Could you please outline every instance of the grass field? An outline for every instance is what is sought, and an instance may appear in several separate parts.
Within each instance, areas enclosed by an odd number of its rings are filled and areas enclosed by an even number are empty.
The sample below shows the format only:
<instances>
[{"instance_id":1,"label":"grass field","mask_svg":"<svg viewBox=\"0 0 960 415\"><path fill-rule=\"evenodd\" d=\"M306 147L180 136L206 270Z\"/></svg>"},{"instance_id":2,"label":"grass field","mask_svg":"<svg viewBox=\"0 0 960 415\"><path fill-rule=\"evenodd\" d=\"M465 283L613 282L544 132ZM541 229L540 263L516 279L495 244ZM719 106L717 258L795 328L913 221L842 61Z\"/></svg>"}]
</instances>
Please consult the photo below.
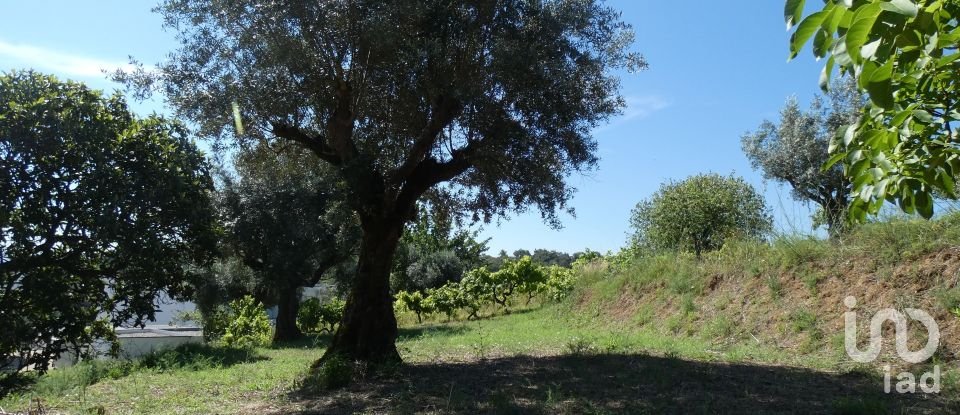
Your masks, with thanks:
<instances>
[{"instance_id":1,"label":"grass field","mask_svg":"<svg viewBox=\"0 0 960 415\"><path fill-rule=\"evenodd\" d=\"M326 338L315 338L300 344L245 352L215 347L197 347L163 353L136 364L102 363L55 371L26 390L7 396L0 404L5 411L26 410L36 398L49 412L122 414L281 413L734 413L738 411L768 413L940 413L953 405L946 396L932 397L882 394L882 379L874 372L858 368L838 370L842 362L827 356L799 355L746 342L722 345L699 336L666 336L640 329L603 324L590 316L575 318L562 306L550 306L467 322L436 323L402 328L398 346L407 364L389 375L353 374L357 381L342 389L328 391L311 386L307 368L322 352Z\"/></svg>"},{"instance_id":2,"label":"grass field","mask_svg":"<svg viewBox=\"0 0 960 415\"><path fill-rule=\"evenodd\" d=\"M328 338L320 336L298 343L245 351L212 346L193 346L156 354L138 362L94 362L52 372L36 381L29 379L0 401L0 413L42 408L48 413L140 414L387 413L733 413L940 414L960 412L960 213L932 221L894 221L865 225L841 240L827 241L798 237L778 238L770 243L734 242L701 258L672 254L637 256L614 255L576 269L578 281L570 297L560 303L505 310L488 308L483 319L446 321L435 314L419 325L412 314L402 314L398 348L406 364L377 374L346 362L310 372L308 368L323 352ZM929 310L941 332L940 348L931 360L917 365L903 365L888 344L877 361L869 365L853 363L844 350L844 297L861 299L856 311L863 334L871 313L884 308ZM918 374L941 367L941 394L885 394L882 366L894 365L892 384L901 370ZM909 335L912 351L927 334L911 325ZM331 383L350 383L333 391L322 386Z\"/></svg>"}]
</instances>

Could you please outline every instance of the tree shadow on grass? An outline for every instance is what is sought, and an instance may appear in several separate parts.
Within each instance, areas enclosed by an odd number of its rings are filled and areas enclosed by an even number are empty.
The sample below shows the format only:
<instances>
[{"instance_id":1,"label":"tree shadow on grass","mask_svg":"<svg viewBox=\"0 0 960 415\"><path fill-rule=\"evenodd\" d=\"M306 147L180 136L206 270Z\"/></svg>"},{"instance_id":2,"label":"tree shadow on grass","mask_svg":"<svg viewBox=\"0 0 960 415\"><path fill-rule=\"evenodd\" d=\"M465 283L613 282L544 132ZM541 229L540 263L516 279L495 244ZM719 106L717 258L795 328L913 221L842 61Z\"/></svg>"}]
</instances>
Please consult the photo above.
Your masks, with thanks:
<instances>
[{"instance_id":1,"label":"tree shadow on grass","mask_svg":"<svg viewBox=\"0 0 960 415\"><path fill-rule=\"evenodd\" d=\"M865 375L828 373L796 368L703 362L644 355L574 355L554 357L514 357L470 363L406 365L392 378L361 381L341 390L316 393L307 385L292 394L290 407L282 409L283 413L318 414L361 413L448 413L452 414L499 413L547 414L560 413L629 413L633 414L690 413L808 414L825 413L960 413L960 407L942 396L883 394L882 379Z\"/></svg>"},{"instance_id":2,"label":"tree shadow on grass","mask_svg":"<svg viewBox=\"0 0 960 415\"><path fill-rule=\"evenodd\" d=\"M322 332L324 333L307 333L301 338L296 340L280 342L275 342L271 344L270 349L325 349L330 345L333 336L332 333Z\"/></svg>"},{"instance_id":3,"label":"tree shadow on grass","mask_svg":"<svg viewBox=\"0 0 960 415\"><path fill-rule=\"evenodd\" d=\"M160 350L144 356L134 363L136 369L151 369L164 371L175 370L201 370L213 368L223 368L239 364L256 362L270 359L251 349L230 347L196 343L188 343L169 349Z\"/></svg>"}]
</instances>

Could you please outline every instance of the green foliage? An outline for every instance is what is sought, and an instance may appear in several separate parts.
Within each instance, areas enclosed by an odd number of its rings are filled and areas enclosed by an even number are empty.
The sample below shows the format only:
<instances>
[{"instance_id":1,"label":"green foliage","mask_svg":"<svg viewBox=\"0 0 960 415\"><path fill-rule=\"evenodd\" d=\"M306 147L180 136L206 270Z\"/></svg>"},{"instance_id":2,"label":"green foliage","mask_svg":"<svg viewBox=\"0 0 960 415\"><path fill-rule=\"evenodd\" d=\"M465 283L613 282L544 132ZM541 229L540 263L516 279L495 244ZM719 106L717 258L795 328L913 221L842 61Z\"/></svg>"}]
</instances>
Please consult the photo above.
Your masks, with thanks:
<instances>
[{"instance_id":1,"label":"green foliage","mask_svg":"<svg viewBox=\"0 0 960 415\"><path fill-rule=\"evenodd\" d=\"M172 326L188 326L195 325L202 328L203 322L203 314L198 310L178 310L172 317L169 324Z\"/></svg>"},{"instance_id":2,"label":"green foliage","mask_svg":"<svg viewBox=\"0 0 960 415\"><path fill-rule=\"evenodd\" d=\"M448 319L452 318L458 310L467 306L468 300L464 292L460 290L457 283L449 283L438 288L427 290L427 300L431 307L439 313L446 315Z\"/></svg>"},{"instance_id":3,"label":"green foliage","mask_svg":"<svg viewBox=\"0 0 960 415\"><path fill-rule=\"evenodd\" d=\"M355 370L354 363L339 355L332 355L324 359L324 360L318 367L314 368L310 376L306 381L316 383L320 388L328 390L335 390L349 385L353 380Z\"/></svg>"},{"instance_id":4,"label":"green foliage","mask_svg":"<svg viewBox=\"0 0 960 415\"><path fill-rule=\"evenodd\" d=\"M271 326L263 305L250 296L246 296L230 302L230 307L233 311L233 318L227 326L221 341L228 347L248 348L265 346L270 344Z\"/></svg>"},{"instance_id":5,"label":"green foliage","mask_svg":"<svg viewBox=\"0 0 960 415\"><path fill-rule=\"evenodd\" d=\"M422 292L416 291L412 292L400 291L395 296L397 306L402 310L407 310L415 313L417 317L418 323L422 323L422 317L431 313L434 311L433 305L434 307L433 301L427 301L428 297L424 296Z\"/></svg>"},{"instance_id":6,"label":"green foliage","mask_svg":"<svg viewBox=\"0 0 960 415\"><path fill-rule=\"evenodd\" d=\"M420 291L441 286L448 282L459 280L466 270L478 267L482 264L487 241L476 240L479 232L468 229L455 229L452 213L448 205L439 201L422 202L417 220L408 224L396 252L391 277L391 288L396 291Z\"/></svg>"},{"instance_id":7,"label":"green foliage","mask_svg":"<svg viewBox=\"0 0 960 415\"><path fill-rule=\"evenodd\" d=\"M345 307L345 301L339 298L335 297L326 302L322 302L317 298L311 298L301 303L297 318L297 323L300 329L305 332L312 333L324 332L333 333L342 319Z\"/></svg>"},{"instance_id":8,"label":"green foliage","mask_svg":"<svg viewBox=\"0 0 960 415\"><path fill-rule=\"evenodd\" d=\"M679 182L666 183L649 199L640 202L632 212L631 225L634 231L633 244L641 249L695 252L698 256L703 252L719 249L727 239L735 237L746 239L759 239L765 237L772 228L772 219L761 195L740 177L725 177L715 174L701 174Z\"/></svg>"},{"instance_id":9,"label":"green foliage","mask_svg":"<svg viewBox=\"0 0 960 415\"><path fill-rule=\"evenodd\" d=\"M545 289L548 298L555 302L559 302L568 296L573 290L575 282L575 275L573 270L569 268L565 268L558 266L549 266L546 271L548 276Z\"/></svg>"},{"instance_id":10,"label":"green foliage","mask_svg":"<svg viewBox=\"0 0 960 415\"><path fill-rule=\"evenodd\" d=\"M587 250L577 257L577 259L571 264L571 268L577 268L593 262L598 261L603 259L603 255L601 253L587 249Z\"/></svg>"},{"instance_id":11,"label":"green foliage","mask_svg":"<svg viewBox=\"0 0 960 415\"><path fill-rule=\"evenodd\" d=\"M146 369L158 372L191 371L197 371L228 366L233 364L257 360L257 355L248 348L228 347L201 344L190 343L171 348L163 349L144 356L134 363L136 370Z\"/></svg>"},{"instance_id":12,"label":"green foliage","mask_svg":"<svg viewBox=\"0 0 960 415\"><path fill-rule=\"evenodd\" d=\"M154 115L140 119L130 112L121 95L108 96L74 82L62 82L53 77L27 71L0 74L0 287L0 362L15 354L24 358L21 362L42 371L62 352L85 349L101 337L110 335L113 326L142 324L154 317L158 295L162 292L181 297L188 275L186 264L208 262L215 248L216 228L210 194L213 186L206 159L189 138L185 126Z\"/></svg>"},{"instance_id":13,"label":"green foliage","mask_svg":"<svg viewBox=\"0 0 960 415\"><path fill-rule=\"evenodd\" d=\"M830 146L831 157L829 164L842 162L853 186L850 216L863 221L868 213L877 213L886 201L897 203L905 212L931 218L934 209L933 194L937 191L956 198L955 179L960 167L960 156L952 123L960 119L956 104L960 99L957 46L960 39L960 2L939 0L865 0L859 1L829 0L817 11L802 19L790 39L791 58L813 37L813 55L827 60L821 76L821 86L825 88L836 66L844 73L854 76L860 89L868 92L870 100L859 123L852 124L835 137ZM787 7L788 27L801 19L803 1L789 0L787 4L798 3L798 8Z\"/></svg>"},{"instance_id":14,"label":"green foliage","mask_svg":"<svg viewBox=\"0 0 960 415\"><path fill-rule=\"evenodd\" d=\"M955 313L960 307L960 287L956 287L941 291L936 293L937 300L944 309Z\"/></svg>"},{"instance_id":15,"label":"green foliage","mask_svg":"<svg viewBox=\"0 0 960 415\"><path fill-rule=\"evenodd\" d=\"M219 340L225 335L230 324L235 317L235 311L228 305L217 305L208 310L201 311L203 334L205 341L214 341Z\"/></svg>"},{"instance_id":16,"label":"green foliage","mask_svg":"<svg viewBox=\"0 0 960 415\"><path fill-rule=\"evenodd\" d=\"M311 150L317 161L333 166L351 196L351 206L364 226L358 263L375 265L364 278L374 282L353 288L384 287L384 293L363 292L351 297L349 325L342 328L357 334L336 337L334 347L352 353L361 348L360 339L398 360L392 343L396 332L388 301L389 267L402 229L426 194L440 194L454 214L489 221L515 210L538 209L547 221L558 226L557 212L565 210L575 189L566 182L571 173L592 170L597 164L594 128L618 113L626 104L619 92L618 71L646 69L644 57L630 50L634 33L617 11L596 0L553 2L505 1L496 4L440 1L400 2L358 1L341 4L296 0L279 7L254 0L219 2L200 0L168 0L155 7L181 44L156 69L117 74L116 78L145 95L159 88L178 113L221 148L228 141L241 147L260 142L282 142ZM233 108L233 117L225 116L225 108Z\"/></svg>"},{"instance_id":17,"label":"green foliage","mask_svg":"<svg viewBox=\"0 0 960 415\"><path fill-rule=\"evenodd\" d=\"M233 170L221 170L216 202L225 230L221 243L224 257L200 271L193 281L193 299L201 310L209 310L245 295L251 295L266 304L279 306L276 337L281 340L291 340L300 336L295 321L298 312L287 310L296 306L300 298L300 287L313 286L326 276L341 280L346 276L337 273L355 258L356 248L359 244L360 230L354 213L346 206L345 197L332 170L316 164L312 155L294 147L274 148L262 143L252 147L240 149L233 155Z\"/></svg>"},{"instance_id":18,"label":"green foliage","mask_svg":"<svg viewBox=\"0 0 960 415\"><path fill-rule=\"evenodd\" d=\"M820 207L814 217L814 226L826 225L831 235L838 235L845 225L846 211L850 196L850 184L839 165L826 169L822 168L829 158L829 143L838 131L850 124L857 122L864 100L851 77L844 82L835 82L826 99L816 96L808 111L802 111L795 98L790 98L781 110L779 124L765 120L755 132L745 134L742 138L742 148L754 169L762 171L764 178L788 184L792 187L792 195L795 200L814 203Z\"/></svg>"}]
</instances>

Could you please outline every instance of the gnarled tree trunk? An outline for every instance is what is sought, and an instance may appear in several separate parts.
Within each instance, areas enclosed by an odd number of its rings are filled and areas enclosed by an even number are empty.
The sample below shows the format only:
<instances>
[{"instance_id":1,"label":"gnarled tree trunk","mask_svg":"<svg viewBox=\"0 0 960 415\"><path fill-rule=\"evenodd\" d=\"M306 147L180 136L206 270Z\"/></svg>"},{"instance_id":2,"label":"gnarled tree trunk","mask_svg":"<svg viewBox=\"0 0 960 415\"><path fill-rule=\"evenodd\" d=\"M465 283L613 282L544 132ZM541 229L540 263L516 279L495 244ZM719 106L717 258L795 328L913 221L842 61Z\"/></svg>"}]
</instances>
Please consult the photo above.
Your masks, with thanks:
<instances>
[{"instance_id":1,"label":"gnarled tree trunk","mask_svg":"<svg viewBox=\"0 0 960 415\"><path fill-rule=\"evenodd\" d=\"M348 359L368 362L376 364L397 362L401 360L395 345L398 330L393 308L393 301L390 291L389 279L393 257L403 230L404 220L400 217L391 217L388 219L363 221L363 236L360 249L357 273L347 300L343 318L325 355L317 363L321 362L333 355L339 355Z\"/></svg>"}]
</instances>

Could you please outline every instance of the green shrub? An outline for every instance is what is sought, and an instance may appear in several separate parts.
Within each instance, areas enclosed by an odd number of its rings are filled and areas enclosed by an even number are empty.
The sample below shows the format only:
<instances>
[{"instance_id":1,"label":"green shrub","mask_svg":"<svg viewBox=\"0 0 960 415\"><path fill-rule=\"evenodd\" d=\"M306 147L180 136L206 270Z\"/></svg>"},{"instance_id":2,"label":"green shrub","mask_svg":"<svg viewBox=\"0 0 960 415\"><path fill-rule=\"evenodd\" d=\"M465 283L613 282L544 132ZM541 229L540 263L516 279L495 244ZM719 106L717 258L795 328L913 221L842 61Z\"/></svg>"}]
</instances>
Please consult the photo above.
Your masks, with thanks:
<instances>
[{"instance_id":1,"label":"green shrub","mask_svg":"<svg viewBox=\"0 0 960 415\"><path fill-rule=\"evenodd\" d=\"M302 331L310 333L330 332L331 333L335 330L342 318L345 307L345 301L335 297L323 304L318 298L311 298L303 302L298 313L297 322L298 326Z\"/></svg>"},{"instance_id":2,"label":"green shrub","mask_svg":"<svg viewBox=\"0 0 960 415\"><path fill-rule=\"evenodd\" d=\"M212 310L201 313L202 317L201 325L203 329L203 336L206 341L216 341L221 339L226 333L228 327L235 317L235 312L227 305L217 305Z\"/></svg>"},{"instance_id":3,"label":"green shrub","mask_svg":"<svg viewBox=\"0 0 960 415\"><path fill-rule=\"evenodd\" d=\"M315 369L311 380L318 383L321 388L329 390L339 389L350 384L354 375L354 363L338 355L334 355L328 357Z\"/></svg>"},{"instance_id":4,"label":"green shrub","mask_svg":"<svg viewBox=\"0 0 960 415\"><path fill-rule=\"evenodd\" d=\"M952 312L954 310L960 308L960 287L953 287L955 288L942 290L937 292L936 295L937 299L942 307L947 310Z\"/></svg>"},{"instance_id":5,"label":"green shrub","mask_svg":"<svg viewBox=\"0 0 960 415\"><path fill-rule=\"evenodd\" d=\"M563 300L573 290L575 282L574 273L572 269L556 266L552 266L547 269L548 277L546 283L545 291L549 300L556 302Z\"/></svg>"},{"instance_id":6,"label":"green shrub","mask_svg":"<svg viewBox=\"0 0 960 415\"><path fill-rule=\"evenodd\" d=\"M634 231L633 242L634 246L659 252L668 251L693 252L699 257L702 253L718 249L729 239L764 239L772 229L772 218L761 194L752 186L741 178L733 176L726 177L716 174L700 174L678 182L664 183L653 196L637 204L631 215L630 224Z\"/></svg>"},{"instance_id":7,"label":"green shrub","mask_svg":"<svg viewBox=\"0 0 960 415\"><path fill-rule=\"evenodd\" d=\"M227 327L225 333L221 339L226 346L231 347L248 348L266 346L270 343L271 326L263 305L252 297L248 295L240 299L232 301L229 307L233 310L234 318Z\"/></svg>"},{"instance_id":8,"label":"green shrub","mask_svg":"<svg viewBox=\"0 0 960 415\"><path fill-rule=\"evenodd\" d=\"M422 316L434 312L434 305L432 301L427 301L428 297L424 296L422 292L416 291L412 292L400 291L395 296L398 307L402 310L407 310L416 314L418 323L422 323Z\"/></svg>"}]
</instances>

